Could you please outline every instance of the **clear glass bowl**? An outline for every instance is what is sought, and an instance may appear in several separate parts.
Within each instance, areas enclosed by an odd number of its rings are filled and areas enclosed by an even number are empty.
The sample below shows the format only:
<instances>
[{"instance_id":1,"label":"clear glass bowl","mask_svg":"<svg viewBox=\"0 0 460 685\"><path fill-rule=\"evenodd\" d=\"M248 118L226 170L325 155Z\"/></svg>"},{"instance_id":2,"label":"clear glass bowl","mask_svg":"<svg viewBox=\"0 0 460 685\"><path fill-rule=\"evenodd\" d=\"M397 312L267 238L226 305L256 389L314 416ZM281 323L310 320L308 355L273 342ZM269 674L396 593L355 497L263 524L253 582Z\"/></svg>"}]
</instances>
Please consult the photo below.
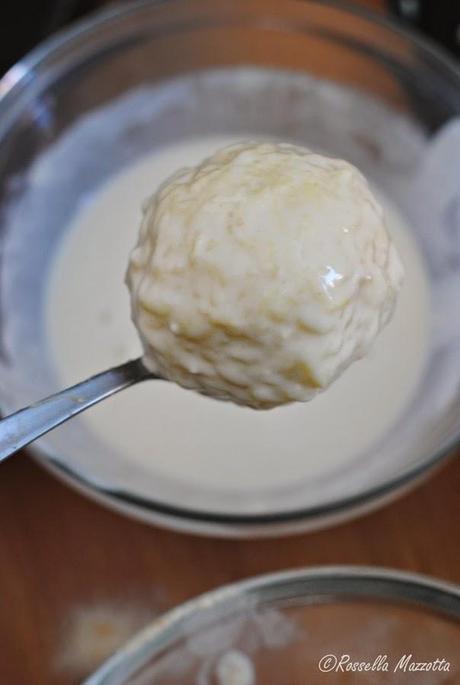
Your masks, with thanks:
<instances>
[{"instance_id":1,"label":"clear glass bowl","mask_svg":"<svg viewBox=\"0 0 460 685\"><path fill-rule=\"evenodd\" d=\"M460 75L454 66L429 45L381 18L334 3L245 1L193 2L133 2L92 17L45 43L16 66L0 81L0 195L1 287L0 406L5 414L57 390L59 385L47 343L43 308L48 271L59 239L82 202L111 175L149 151L176 140L205 133L269 135L302 142L355 162L407 217L426 264L434 304L433 333L425 373L417 393L398 423L370 453L361 455L345 469L317 482L303 482L258 496L223 496L140 473L120 462L76 419L33 446L41 462L77 489L115 509L144 520L194 532L232 536L274 535L310 529L355 515L394 496L443 459L459 439L460 321L457 304L460 280L459 137Z\"/></svg>"},{"instance_id":2,"label":"clear glass bowl","mask_svg":"<svg viewBox=\"0 0 460 685\"><path fill-rule=\"evenodd\" d=\"M459 676L460 630L460 592L458 588L420 576L381 569L326 567L263 576L215 590L172 610L145 629L85 681L85 685L225 685L216 675L224 660L243 663L239 679L229 680L229 685L293 685L299 683L402 683L413 677L419 685L432 685L457 682ZM437 659L449 664L449 670L410 671L410 663L434 663ZM352 671L345 669L356 663L370 664L368 670ZM242 678L250 672L254 678Z\"/></svg>"}]
</instances>

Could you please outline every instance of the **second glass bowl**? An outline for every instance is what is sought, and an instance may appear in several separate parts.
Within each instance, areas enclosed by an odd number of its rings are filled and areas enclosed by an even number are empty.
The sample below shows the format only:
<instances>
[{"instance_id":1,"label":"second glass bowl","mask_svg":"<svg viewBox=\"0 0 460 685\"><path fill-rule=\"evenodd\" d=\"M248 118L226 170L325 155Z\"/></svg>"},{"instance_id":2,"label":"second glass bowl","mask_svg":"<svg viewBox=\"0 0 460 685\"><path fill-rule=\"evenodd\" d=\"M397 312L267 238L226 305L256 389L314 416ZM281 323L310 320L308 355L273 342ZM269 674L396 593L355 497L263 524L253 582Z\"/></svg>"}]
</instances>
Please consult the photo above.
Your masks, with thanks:
<instances>
[{"instance_id":1,"label":"second glass bowl","mask_svg":"<svg viewBox=\"0 0 460 685\"><path fill-rule=\"evenodd\" d=\"M325 682L329 684L358 683L368 684L401 683L414 678L418 685L446 685L456 682L460 674L458 660L460 652L460 593L457 587L419 576L390 570L353 567L324 567L267 575L218 589L195 599L169 612L144 630L100 668L84 685L234 685L288 685ZM233 679L219 678L226 665L234 668Z\"/></svg>"}]
</instances>

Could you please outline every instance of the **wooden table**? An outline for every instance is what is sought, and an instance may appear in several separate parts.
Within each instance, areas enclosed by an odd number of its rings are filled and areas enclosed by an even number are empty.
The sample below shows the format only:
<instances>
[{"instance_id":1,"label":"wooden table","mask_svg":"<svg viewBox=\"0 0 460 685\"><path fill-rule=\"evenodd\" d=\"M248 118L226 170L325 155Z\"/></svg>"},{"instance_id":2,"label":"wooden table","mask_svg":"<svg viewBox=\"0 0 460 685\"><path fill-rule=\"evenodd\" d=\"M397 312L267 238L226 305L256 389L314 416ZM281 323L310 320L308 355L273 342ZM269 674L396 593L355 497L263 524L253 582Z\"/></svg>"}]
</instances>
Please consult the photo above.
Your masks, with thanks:
<instances>
[{"instance_id":1,"label":"wooden table","mask_svg":"<svg viewBox=\"0 0 460 685\"><path fill-rule=\"evenodd\" d=\"M154 528L128 520L105 510L64 487L22 454L2 466L0 485L0 685L70 685L78 682L104 652L160 611L211 588L252 575L292 567L328 564L361 564L387 566L430 574L460 583L460 459L454 459L415 491L381 510L350 523L317 533L283 539L249 542L208 539L182 535Z\"/></svg>"},{"instance_id":2,"label":"wooden table","mask_svg":"<svg viewBox=\"0 0 460 685\"><path fill-rule=\"evenodd\" d=\"M243 542L196 538L148 527L113 514L86 500L60 484L23 454L2 465L0 485L0 685L71 685L78 682L132 633L161 611L208 589L252 575L292 567L326 564L359 564L387 566L430 574L453 581L460 582L460 459L454 459L415 491L383 509L351 523L318 533L277 540ZM364 5L379 5L378 0L363 0Z\"/></svg>"}]
</instances>

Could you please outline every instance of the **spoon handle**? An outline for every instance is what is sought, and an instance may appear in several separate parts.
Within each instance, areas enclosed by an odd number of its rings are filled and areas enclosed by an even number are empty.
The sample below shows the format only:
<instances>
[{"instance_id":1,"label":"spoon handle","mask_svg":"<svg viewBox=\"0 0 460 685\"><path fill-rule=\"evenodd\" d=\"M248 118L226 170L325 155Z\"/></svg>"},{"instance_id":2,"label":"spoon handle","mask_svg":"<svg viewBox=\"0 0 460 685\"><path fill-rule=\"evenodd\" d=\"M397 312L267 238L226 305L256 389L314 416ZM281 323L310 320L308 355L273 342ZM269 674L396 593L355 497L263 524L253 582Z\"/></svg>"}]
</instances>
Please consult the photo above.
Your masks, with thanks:
<instances>
[{"instance_id":1,"label":"spoon handle","mask_svg":"<svg viewBox=\"0 0 460 685\"><path fill-rule=\"evenodd\" d=\"M144 365L140 358L110 369L96 375L73 386L37 402L6 417L0 421L0 462L39 437L91 406L121 390L144 380L156 378Z\"/></svg>"}]
</instances>

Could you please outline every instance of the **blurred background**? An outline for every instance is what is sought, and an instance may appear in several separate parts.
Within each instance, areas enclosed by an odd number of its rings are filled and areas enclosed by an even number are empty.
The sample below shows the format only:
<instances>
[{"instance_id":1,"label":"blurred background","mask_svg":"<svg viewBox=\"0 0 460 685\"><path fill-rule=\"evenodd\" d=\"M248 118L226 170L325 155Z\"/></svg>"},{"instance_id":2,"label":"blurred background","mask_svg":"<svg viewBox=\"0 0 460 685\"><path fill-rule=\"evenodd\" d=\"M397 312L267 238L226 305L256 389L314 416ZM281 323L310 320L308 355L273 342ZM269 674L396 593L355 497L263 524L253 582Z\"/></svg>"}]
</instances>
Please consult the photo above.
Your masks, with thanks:
<instances>
[{"instance_id":1,"label":"blurred background","mask_svg":"<svg viewBox=\"0 0 460 685\"><path fill-rule=\"evenodd\" d=\"M109 3L105 0L48 0L34 3L14 2L5 2L0 5L0 73L4 73L7 69L43 39L70 22ZM373 9L384 9L439 42L458 57L460 56L460 3L455 0L388 0L380 2L375 0L362 0L358 4L368 6ZM23 20L27 11L27 21Z\"/></svg>"}]
</instances>

